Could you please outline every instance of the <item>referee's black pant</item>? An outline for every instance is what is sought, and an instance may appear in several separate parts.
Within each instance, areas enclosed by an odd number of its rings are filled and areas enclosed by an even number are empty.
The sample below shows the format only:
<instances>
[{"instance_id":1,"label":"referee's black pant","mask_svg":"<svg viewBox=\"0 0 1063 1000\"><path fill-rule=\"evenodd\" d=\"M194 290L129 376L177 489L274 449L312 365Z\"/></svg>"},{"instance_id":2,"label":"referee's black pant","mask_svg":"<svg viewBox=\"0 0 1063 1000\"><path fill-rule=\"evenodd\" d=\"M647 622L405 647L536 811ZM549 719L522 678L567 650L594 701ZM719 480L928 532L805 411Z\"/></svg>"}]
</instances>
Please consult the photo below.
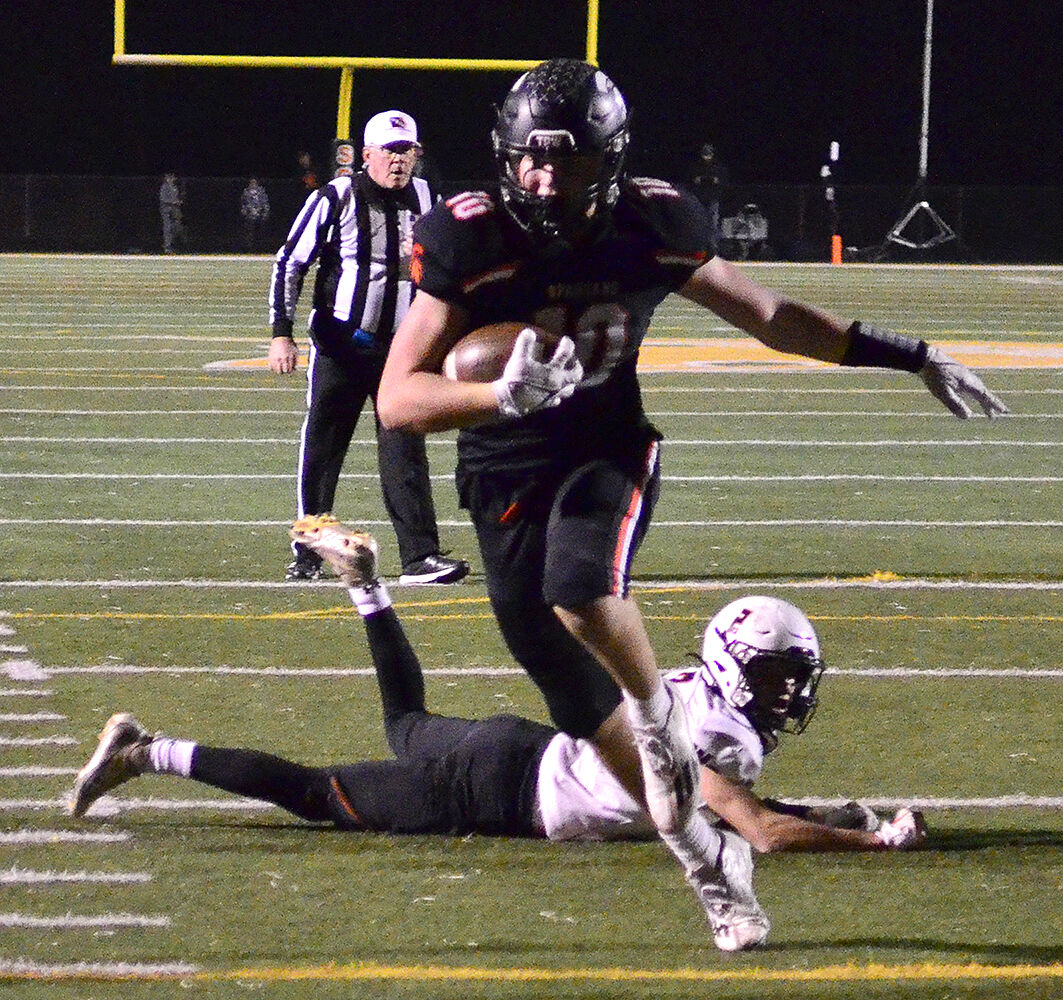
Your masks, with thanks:
<instances>
[{"instance_id":1,"label":"referee's black pant","mask_svg":"<svg viewBox=\"0 0 1063 1000\"><path fill-rule=\"evenodd\" d=\"M308 373L307 411L301 433L297 481L297 517L334 511L335 495L341 469L366 399L373 399L375 417L376 396L386 355L376 351L361 352L339 361L311 345ZM431 489L424 436L382 427L376 419L378 467L383 500L397 537L401 563L405 567L439 551L438 529ZM356 512L347 517L357 521Z\"/></svg>"}]
</instances>

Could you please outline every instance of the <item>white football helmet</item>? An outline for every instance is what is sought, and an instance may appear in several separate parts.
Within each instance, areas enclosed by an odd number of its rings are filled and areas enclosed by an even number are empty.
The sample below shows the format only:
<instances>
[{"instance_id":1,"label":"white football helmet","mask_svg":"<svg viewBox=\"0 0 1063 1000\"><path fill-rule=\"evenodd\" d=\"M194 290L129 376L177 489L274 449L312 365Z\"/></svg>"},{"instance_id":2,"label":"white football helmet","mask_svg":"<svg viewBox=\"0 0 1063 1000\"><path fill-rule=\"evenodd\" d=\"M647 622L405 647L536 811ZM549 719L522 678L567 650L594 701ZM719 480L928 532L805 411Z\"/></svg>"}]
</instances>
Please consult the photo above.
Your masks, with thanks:
<instances>
[{"instance_id":1,"label":"white football helmet","mask_svg":"<svg viewBox=\"0 0 1063 1000\"><path fill-rule=\"evenodd\" d=\"M732 602L719 611L708 624L703 639L702 660L725 700L745 715L757 731L768 751L777 746L779 732L800 733L807 726L817 705L816 690L824 667L819 639L807 616L796 606L778 598L763 596L746 596Z\"/></svg>"}]
</instances>

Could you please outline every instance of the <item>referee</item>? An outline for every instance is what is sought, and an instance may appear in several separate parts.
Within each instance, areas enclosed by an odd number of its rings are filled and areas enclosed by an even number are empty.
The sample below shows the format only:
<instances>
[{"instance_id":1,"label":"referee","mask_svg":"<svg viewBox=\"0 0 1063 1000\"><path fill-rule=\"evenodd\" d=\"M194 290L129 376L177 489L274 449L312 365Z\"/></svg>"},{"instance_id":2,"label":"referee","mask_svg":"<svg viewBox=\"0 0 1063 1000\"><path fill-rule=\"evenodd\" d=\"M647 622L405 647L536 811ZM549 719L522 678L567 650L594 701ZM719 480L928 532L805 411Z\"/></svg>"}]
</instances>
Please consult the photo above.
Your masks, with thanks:
<instances>
[{"instance_id":1,"label":"referee","mask_svg":"<svg viewBox=\"0 0 1063 1000\"><path fill-rule=\"evenodd\" d=\"M413 117L393 109L373 116L364 127L363 170L356 173L342 163L344 146L338 146L336 178L308 196L274 262L269 295L272 338L267 360L275 373L293 373L299 352L293 336L293 321L304 278L312 263L318 261L309 326L310 339L306 417L301 430L297 482L297 517L332 512L340 471L361 411L368 397L374 401L393 332L408 310L413 293L410 268L413 221L432 206L434 196L425 180L412 176L421 150ZM469 563L441 555L424 436L380 427L376 424L379 473L384 502L396 534L402 566L401 584L455 583L467 575ZM286 569L286 580L313 580L322 577L321 558L298 543L292 543L294 559Z\"/></svg>"}]
</instances>

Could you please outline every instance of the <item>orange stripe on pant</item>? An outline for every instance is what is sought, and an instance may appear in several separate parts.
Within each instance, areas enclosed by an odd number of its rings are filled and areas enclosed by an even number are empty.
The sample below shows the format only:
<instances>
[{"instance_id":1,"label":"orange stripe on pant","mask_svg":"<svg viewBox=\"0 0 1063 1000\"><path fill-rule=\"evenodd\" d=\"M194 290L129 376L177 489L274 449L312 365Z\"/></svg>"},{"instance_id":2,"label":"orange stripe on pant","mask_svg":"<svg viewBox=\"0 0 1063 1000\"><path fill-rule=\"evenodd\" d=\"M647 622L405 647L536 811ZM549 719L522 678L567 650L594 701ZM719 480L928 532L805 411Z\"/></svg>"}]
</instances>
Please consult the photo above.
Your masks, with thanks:
<instances>
[{"instance_id":1,"label":"orange stripe on pant","mask_svg":"<svg viewBox=\"0 0 1063 1000\"><path fill-rule=\"evenodd\" d=\"M626 584L628 564L631 550L637 530L644 499L646 485L656 468L660 444L654 440L648 447L642 478L635 488L626 512L621 522L612 566L613 578L613 593L621 597L626 596Z\"/></svg>"}]
</instances>

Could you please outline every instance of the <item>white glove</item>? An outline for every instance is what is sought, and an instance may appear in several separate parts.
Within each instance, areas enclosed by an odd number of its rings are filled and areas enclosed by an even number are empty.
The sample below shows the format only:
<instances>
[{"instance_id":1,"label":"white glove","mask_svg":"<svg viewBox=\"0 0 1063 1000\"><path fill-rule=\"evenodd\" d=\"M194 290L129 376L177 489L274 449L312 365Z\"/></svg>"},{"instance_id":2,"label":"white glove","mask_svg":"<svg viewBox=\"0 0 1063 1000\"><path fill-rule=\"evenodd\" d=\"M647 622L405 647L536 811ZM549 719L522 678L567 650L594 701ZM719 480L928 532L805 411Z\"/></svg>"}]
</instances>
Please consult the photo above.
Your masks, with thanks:
<instances>
[{"instance_id":1,"label":"white glove","mask_svg":"<svg viewBox=\"0 0 1063 1000\"><path fill-rule=\"evenodd\" d=\"M903 807L895 815L892 820L882 823L873 836L885 847L893 849L908 849L919 845L926 838L927 830L922 814Z\"/></svg>"},{"instance_id":2,"label":"white glove","mask_svg":"<svg viewBox=\"0 0 1063 1000\"><path fill-rule=\"evenodd\" d=\"M518 336L502 374L493 384L501 414L507 417L522 417L530 413L558 405L573 393L583 374L582 366L575 355L575 345L571 338L563 336L552 357L545 361L537 360L537 343L534 331L525 328Z\"/></svg>"},{"instance_id":3,"label":"white glove","mask_svg":"<svg viewBox=\"0 0 1063 1000\"><path fill-rule=\"evenodd\" d=\"M929 346L925 363L919 374L932 394L960 419L968 419L974 414L962 397L967 395L981 406L987 417L992 418L1009 412L1008 408L993 394L986 387L977 375L935 346Z\"/></svg>"}]
</instances>

